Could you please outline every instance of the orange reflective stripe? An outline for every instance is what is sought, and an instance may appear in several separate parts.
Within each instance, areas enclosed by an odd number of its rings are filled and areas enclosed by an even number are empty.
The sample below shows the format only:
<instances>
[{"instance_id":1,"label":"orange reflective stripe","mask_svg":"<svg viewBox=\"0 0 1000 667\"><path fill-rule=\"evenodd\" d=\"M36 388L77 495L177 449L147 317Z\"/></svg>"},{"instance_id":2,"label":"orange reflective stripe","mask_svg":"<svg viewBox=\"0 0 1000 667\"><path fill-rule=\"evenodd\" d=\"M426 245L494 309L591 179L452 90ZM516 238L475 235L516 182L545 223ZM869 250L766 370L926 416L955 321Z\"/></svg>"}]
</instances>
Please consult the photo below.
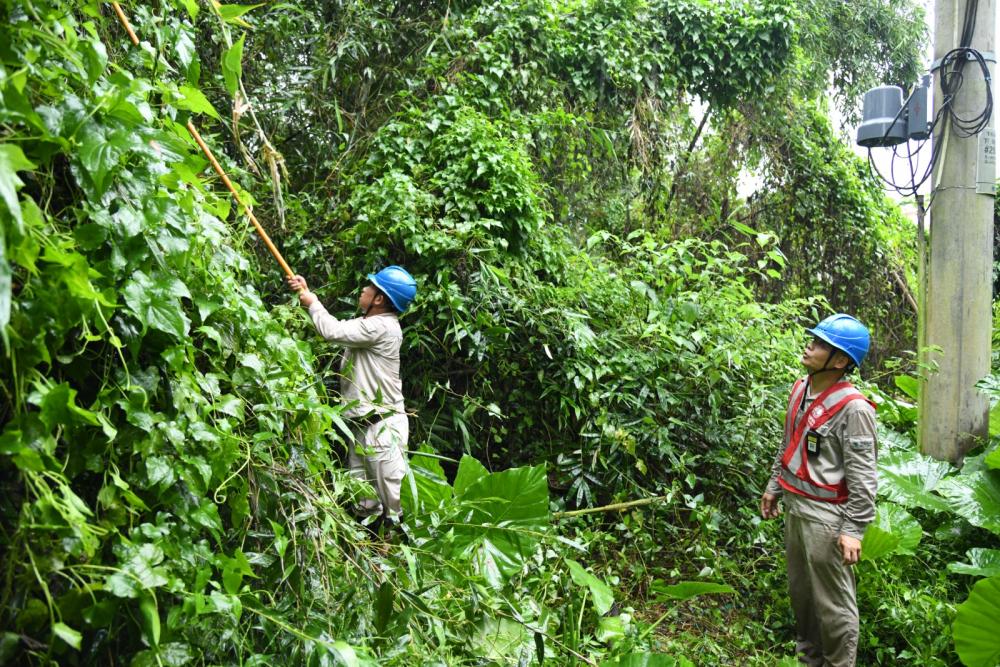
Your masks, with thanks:
<instances>
[{"instance_id":1,"label":"orange reflective stripe","mask_svg":"<svg viewBox=\"0 0 1000 667\"><path fill-rule=\"evenodd\" d=\"M788 471L783 469L778 481L783 488L792 492L819 500L836 503L844 501L839 498L839 493L835 490L830 490L826 488L812 484L793 475Z\"/></svg>"},{"instance_id":2,"label":"orange reflective stripe","mask_svg":"<svg viewBox=\"0 0 1000 667\"><path fill-rule=\"evenodd\" d=\"M846 501L848 491L844 478L835 484L823 484L814 480L810 474L806 452L806 441L809 430L818 430L838 413L845 405L854 400L868 400L852 385L844 381L827 388L802 414L798 414L804 392L808 391L808 382L803 378L794 385L790 397L785 426L785 451L782 456L782 472L778 480L780 485L788 491L826 502L839 503Z\"/></svg>"}]
</instances>

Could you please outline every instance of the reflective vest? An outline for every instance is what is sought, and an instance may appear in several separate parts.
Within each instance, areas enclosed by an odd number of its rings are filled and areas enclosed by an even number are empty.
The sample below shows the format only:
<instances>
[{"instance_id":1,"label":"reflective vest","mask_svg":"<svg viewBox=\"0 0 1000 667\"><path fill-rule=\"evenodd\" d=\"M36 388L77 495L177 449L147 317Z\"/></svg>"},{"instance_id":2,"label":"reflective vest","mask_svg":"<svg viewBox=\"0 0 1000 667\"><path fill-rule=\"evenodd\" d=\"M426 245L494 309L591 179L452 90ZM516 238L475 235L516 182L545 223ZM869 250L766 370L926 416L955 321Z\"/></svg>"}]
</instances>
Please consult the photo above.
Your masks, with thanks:
<instances>
[{"instance_id":1,"label":"reflective vest","mask_svg":"<svg viewBox=\"0 0 1000 667\"><path fill-rule=\"evenodd\" d=\"M830 387L817 397L803 414L799 415L799 408L808 389L807 378L801 378L792 388L785 420L785 449L782 459L782 469L777 481L785 490L814 500L838 504L846 501L848 497L847 485L842 472L840 480L834 484L825 484L815 481L810 473L807 449L807 437L810 431L817 431L850 402L856 400L864 400L876 407L848 382L839 382Z\"/></svg>"}]
</instances>

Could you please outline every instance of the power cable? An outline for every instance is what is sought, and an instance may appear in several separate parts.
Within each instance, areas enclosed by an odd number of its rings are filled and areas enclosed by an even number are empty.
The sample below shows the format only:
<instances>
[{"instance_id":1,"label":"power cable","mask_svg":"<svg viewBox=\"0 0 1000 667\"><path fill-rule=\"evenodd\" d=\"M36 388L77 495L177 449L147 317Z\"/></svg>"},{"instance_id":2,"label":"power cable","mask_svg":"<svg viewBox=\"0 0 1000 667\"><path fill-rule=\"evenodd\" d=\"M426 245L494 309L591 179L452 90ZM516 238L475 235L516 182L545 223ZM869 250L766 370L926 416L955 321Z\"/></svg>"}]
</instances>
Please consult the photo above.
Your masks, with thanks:
<instances>
[{"instance_id":1,"label":"power cable","mask_svg":"<svg viewBox=\"0 0 1000 667\"><path fill-rule=\"evenodd\" d=\"M945 54L939 63L940 85L943 97L939 110L930 125L928 138L917 142L915 149L908 140L905 155L901 155L899 147L894 145L889 177L885 176L875 163L869 147L868 160L870 172L903 196L915 196L922 185L930 178L947 148L949 129L959 138L969 138L980 133L988 127L993 114L993 97L991 76L983 54L971 46L978 13L978 0L969 0L966 4L959 46ZM975 61L985 82L984 98L981 110L970 117L964 117L955 110L954 103L966 80L965 68L969 61ZM919 159L914 163L929 143L931 152L929 163L923 173L918 176ZM896 160L904 160L908 169L909 179L901 182L896 179ZM912 91L898 113L887 126L883 139L887 138L906 108L913 93ZM933 204L933 195L928 208Z\"/></svg>"}]
</instances>

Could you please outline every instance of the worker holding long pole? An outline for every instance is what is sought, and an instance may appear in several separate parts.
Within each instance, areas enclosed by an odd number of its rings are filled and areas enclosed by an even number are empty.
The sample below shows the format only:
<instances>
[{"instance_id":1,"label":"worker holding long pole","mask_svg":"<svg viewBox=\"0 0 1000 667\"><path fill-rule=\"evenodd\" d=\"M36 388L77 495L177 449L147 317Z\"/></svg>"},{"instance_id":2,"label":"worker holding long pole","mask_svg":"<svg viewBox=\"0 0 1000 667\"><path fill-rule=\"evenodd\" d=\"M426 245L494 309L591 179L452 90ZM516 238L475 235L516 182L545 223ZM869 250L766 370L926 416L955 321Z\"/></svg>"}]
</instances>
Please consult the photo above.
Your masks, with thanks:
<instances>
[{"instance_id":1,"label":"worker holding long pole","mask_svg":"<svg viewBox=\"0 0 1000 667\"><path fill-rule=\"evenodd\" d=\"M309 288L304 278L294 273L250 208L241 198L220 164L190 119L185 126L235 200L241 205L265 245L285 273L289 286L299 294L300 303L307 308L317 330L324 338L346 348L341 363L341 394L347 404L344 414L350 421L354 441L349 446L349 466L352 475L373 484L378 498L363 498L356 504L355 511L362 518L376 515L397 522L401 515L401 482L408 469L406 450L408 438L408 423L403 401L399 354L403 335L397 318L409 307L416 294L416 282L406 270L398 266L390 266L368 276L368 283L361 291L358 304L363 316L348 320L339 320L330 314ZM112 2L113 8L133 44L138 45L139 41L126 16L117 2Z\"/></svg>"},{"instance_id":2,"label":"worker holding long pole","mask_svg":"<svg viewBox=\"0 0 1000 667\"><path fill-rule=\"evenodd\" d=\"M405 311L416 295L416 282L406 270L397 266L391 266L368 276L369 283L361 289L358 304L363 316L349 320L339 320L331 315L308 286L304 278L293 272L252 212L243 202L222 168L191 122L187 128L235 199L241 203L259 235L286 275L289 286L299 293L300 303L308 309L313 322L322 337L346 348L341 361L341 395L348 404L344 416L350 420L354 442L350 443L348 457L350 473L357 478L371 482L378 497L361 499L355 506L355 512L362 518L378 515L396 523L400 517L401 482L408 469L406 455L408 424L403 401L399 354L403 338L397 316Z\"/></svg>"},{"instance_id":3,"label":"worker holding long pole","mask_svg":"<svg viewBox=\"0 0 1000 667\"><path fill-rule=\"evenodd\" d=\"M398 318L408 307L416 295L416 282L406 270L398 266L390 266L367 276L369 282L361 290L358 300L361 317L341 321L329 313L300 275L288 277L288 285L298 292L301 305L307 308L317 330L323 338L344 348L340 369L340 390L347 407L343 415L350 421L354 442L349 444L349 468L352 475L373 485L378 498L365 498L356 504L355 513L363 519L377 514L393 523L401 518L400 496L402 480L408 469L406 450L408 435L408 421L405 413L400 372L400 353L402 333Z\"/></svg>"}]
</instances>

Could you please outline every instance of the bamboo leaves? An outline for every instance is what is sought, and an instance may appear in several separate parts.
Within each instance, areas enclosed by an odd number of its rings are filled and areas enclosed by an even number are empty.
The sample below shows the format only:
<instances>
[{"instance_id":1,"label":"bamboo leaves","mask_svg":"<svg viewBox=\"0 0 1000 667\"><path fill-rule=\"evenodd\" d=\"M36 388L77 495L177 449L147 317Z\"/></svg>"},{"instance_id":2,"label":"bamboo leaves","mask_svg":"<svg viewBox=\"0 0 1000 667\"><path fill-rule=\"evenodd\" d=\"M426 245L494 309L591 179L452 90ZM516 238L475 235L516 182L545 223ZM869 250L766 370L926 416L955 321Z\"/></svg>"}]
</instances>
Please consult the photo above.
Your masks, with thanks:
<instances>
[{"instance_id":1,"label":"bamboo leaves","mask_svg":"<svg viewBox=\"0 0 1000 667\"><path fill-rule=\"evenodd\" d=\"M246 34L244 32L235 43L229 48L225 52L222 59L222 70L225 82L226 88L230 95L235 95L239 86L239 82L242 76L242 60Z\"/></svg>"}]
</instances>

